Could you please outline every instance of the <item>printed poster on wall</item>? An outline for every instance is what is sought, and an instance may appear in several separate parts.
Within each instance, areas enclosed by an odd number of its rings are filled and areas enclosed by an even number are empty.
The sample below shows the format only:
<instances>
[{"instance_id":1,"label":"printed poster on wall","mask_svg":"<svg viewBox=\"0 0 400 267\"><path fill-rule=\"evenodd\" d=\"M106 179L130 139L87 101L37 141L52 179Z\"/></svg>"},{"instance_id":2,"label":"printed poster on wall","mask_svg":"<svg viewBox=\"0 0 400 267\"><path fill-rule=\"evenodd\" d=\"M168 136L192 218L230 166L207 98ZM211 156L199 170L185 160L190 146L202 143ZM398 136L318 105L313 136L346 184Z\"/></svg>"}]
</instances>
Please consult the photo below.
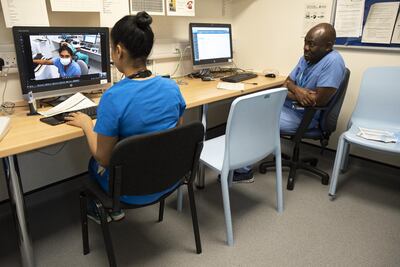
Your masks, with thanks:
<instances>
[{"instance_id":1,"label":"printed poster on wall","mask_svg":"<svg viewBox=\"0 0 400 267\"><path fill-rule=\"evenodd\" d=\"M165 10L164 12L165 5L165 1L167 0L130 0L130 12L133 16L134 15L141 11L146 11L148 14L153 15L165 15Z\"/></svg>"},{"instance_id":2,"label":"printed poster on wall","mask_svg":"<svg viewBox=\"0 0 400 267\"><path fill-rule=\"evenodd\" d=\"M312 2L307 2L305 5L304 17L303 22L303 33L302 37L304 37L311 28L320 23L329 23L330 21L331 9L331 5L330 3L329 5L327 1L320 1L316 2L314 1L310 1Z\"/></svg>"},{"instance_id":3,"label":"printed poster on wall","mask_svg":"<svg viewBox=\"0 0 400 267\"><path fill-rule=\"evenodd\" d=\"M195 0L167 0L167 15L170 16L195 16Z\"/></svg>"}]
</instances>

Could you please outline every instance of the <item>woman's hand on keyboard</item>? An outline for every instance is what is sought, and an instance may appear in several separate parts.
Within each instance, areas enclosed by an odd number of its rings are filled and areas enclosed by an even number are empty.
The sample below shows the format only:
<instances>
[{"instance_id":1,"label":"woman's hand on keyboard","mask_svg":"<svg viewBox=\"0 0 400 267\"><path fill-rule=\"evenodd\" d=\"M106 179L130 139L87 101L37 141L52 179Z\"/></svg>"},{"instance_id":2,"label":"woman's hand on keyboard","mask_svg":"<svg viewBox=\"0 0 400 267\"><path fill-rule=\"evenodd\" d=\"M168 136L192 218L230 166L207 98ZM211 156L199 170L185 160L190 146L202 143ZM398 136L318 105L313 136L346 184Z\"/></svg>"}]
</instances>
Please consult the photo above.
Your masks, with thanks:
<instances>
[{"instance_id":1,"label":"woman's hand on keyboard","mask_svg":"<svg viewBox=\"0 0 400 267\"><path fill-rule=\"evenodd\" d=\"M66 122L66 124L82 128L85 132L89 129L93 129L93 123L91 118L87 115L81 112L73 112L71 113L70 113L64 118Z\"/></svg>"}]
</instances>

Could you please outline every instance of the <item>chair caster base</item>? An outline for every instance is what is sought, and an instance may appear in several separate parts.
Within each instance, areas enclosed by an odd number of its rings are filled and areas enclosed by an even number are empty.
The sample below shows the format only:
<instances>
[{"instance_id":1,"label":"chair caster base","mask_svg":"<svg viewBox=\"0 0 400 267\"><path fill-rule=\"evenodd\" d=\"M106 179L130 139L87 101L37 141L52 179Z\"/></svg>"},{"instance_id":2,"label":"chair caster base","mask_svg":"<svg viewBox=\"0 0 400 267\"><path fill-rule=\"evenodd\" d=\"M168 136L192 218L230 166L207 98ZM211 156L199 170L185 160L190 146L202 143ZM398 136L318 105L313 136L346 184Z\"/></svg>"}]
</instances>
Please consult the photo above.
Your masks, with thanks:
<instances>
[{"instance_id":1,"label":"chair caster base","mask_svg":"<svg viewBox=\"0 0 400 267\"><path fill-rule=\"evenodd\" d=\"M195 185L196 188L200 190L202 190L206 187L203 185Z\"/></svg>"},{"instance_id":2,"label":"chair caster base","mask_svg":"<svg viewBox=\"0 0 400 267\"><path fill-rule=\"evenodd\" d=\"M263 167L260 166L259 169L259 173L263 174L267 173L267 169Z\"/></svg>"},{"instance_id":3,"label":"chair caster base","mask_svg":"<svg viewBox=\"0 0 400 267\"><path fill-rule=\"evenodd\" d=\"M334 194L329 194L329 197L330 201L334 201L336 199L336 195Z\"/></svg>"},{"instance_id":4,"label":"chair caster base","mask_svg":"<svg viewBox=\"0 0 400 267\"><path fill-rule=\"evenodd\" d=\"M328 185L329 183L329 177L326 177L321 179L321 183L324 185Z\"/></svg>"}]
</instances>

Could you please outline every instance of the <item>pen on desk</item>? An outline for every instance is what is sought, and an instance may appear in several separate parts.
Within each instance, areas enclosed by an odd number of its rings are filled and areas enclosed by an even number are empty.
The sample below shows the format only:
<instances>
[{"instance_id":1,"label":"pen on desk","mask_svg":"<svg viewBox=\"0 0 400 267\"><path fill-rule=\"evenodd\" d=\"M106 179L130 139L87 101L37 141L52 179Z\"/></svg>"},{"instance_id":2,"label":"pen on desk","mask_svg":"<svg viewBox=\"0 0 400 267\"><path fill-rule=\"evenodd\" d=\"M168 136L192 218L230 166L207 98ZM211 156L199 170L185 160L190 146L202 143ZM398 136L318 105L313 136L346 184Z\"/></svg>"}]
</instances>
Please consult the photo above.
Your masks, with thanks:
<instances>
[{"instance_id":1,"label":"pen on desk","mask_svg":"<svg viewBox=\"0 0 400 267\"><path fill-rule=\"evenodd\" d=\"M241 82L244 84L257 85L259 84L255 82Z\"/></svg>"}]
</instances>

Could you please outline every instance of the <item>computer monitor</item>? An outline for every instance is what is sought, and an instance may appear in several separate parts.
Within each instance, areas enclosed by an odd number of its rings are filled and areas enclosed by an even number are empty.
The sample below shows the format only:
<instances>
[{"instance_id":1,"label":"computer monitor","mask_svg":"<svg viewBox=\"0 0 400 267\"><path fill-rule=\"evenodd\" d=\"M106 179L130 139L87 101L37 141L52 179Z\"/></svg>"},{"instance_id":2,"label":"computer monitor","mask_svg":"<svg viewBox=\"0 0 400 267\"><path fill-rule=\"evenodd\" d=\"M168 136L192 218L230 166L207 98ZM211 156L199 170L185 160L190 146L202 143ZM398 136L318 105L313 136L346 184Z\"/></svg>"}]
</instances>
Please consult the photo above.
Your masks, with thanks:
<instances>
[{"instance_id":1,"label":"computer monitor","mask_svg":"<svg viewBox=\"0 0 400 267\"><path fill-rule=\"evenodd\" d=\"M89 43L94 44L96 43L96 36L98 35L88 35L84 36L84 41Z\"/></svg>"},{"instance_id":2,"label":"computer monitor","mask_svg":"<svg viewBox=\"0 0 400 267\"><path fill-rule=\"evenodd\" d=\"M231 63L233 58L232 45L232 33L230 24L221 24L199 23L189 23L189 30L192 54L193 66L196 69L208 68L223 65L227 65Z\"/></svg>"},{"instance_id":3,"label":"computer monitor","mask_svg":"<svg viewBox=\"0 0 400 267\"><path fill-rule=\"evenodd\" d=\"M78 92L84 92L108 88L111 84L109 38L109 32L108 28L102 27L13 27L13 32L19 73L23 97L27 98L29 91L37 99L66 95L72 94ZM61 60L62 54L58 52L61 46L67 46L73 51L73 55L69 65L65 66L61 64ZM87 46L88 40L95 40L90 47Z\"/></svg>"}]
</instances>

